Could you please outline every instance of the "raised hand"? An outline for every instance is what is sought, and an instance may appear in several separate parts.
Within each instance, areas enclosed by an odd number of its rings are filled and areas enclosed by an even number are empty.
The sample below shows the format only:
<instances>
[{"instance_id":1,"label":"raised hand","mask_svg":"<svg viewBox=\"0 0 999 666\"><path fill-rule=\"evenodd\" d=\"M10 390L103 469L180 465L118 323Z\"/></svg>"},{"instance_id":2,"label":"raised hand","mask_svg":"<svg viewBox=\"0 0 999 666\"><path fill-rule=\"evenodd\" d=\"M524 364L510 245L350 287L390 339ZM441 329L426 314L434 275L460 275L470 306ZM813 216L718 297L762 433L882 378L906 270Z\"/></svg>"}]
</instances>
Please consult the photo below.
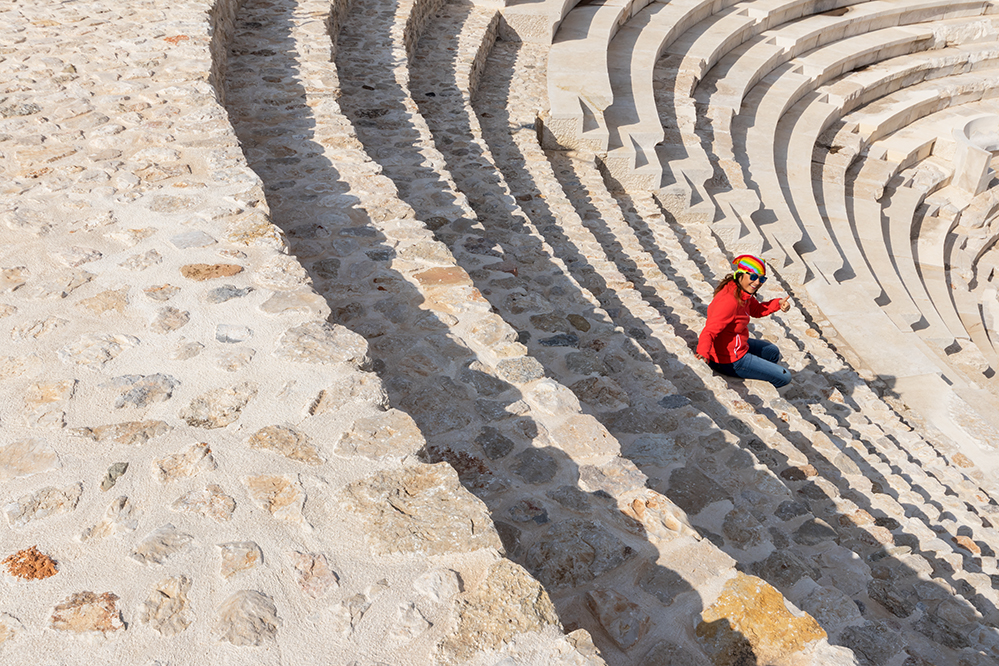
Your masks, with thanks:
<instances>
[{"instance_id":1,"label":"raised hand","mask_svg":"<svg viewBox=\"0 0 999 666\"><path fill-rule=\"evenodd\" d=\"M791 297L787 296L780 300L780 304L779 306L781 311L785 313L789 311L790 307L789 301Z\"/></svg>"}]
</instances>

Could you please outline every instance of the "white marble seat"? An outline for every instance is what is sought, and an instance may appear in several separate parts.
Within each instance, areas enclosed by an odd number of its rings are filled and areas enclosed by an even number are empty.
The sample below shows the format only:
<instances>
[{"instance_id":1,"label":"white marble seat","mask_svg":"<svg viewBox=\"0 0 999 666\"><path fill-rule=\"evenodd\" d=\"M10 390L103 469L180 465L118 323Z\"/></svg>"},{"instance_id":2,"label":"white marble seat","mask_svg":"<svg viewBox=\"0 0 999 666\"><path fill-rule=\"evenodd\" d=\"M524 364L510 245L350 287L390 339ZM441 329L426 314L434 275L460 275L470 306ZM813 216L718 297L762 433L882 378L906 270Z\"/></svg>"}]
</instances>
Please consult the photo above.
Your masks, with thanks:
<instances>
[{"instance_id":1,"label":"white marble seat","mask_svg":"<svg viewBox=\"0 0 999 666\"><path fill-rule=\"evenodd\" d=\"M505 6L502 10L507 38L533 43L550 44L561 22L568 13L580 0L529 0L525 2L518 2L514 0Z\"/></svg>"},{"instance_id":2,"label":"white marble seat","mask_svg":"<svg viewBox=\"0 0 999 666\"><path fill-rule=\"evenodd\" d=\"M549 53L548 70L548 93L550 109L546 122L545 141L551 147L582 149L604 151L608 149L609 133L604 113L614 100L608 67L608 45L620 27L648 4L648 0L605 0L577 6L564 18L556 34Z\"/></svg>"}]
</instances>

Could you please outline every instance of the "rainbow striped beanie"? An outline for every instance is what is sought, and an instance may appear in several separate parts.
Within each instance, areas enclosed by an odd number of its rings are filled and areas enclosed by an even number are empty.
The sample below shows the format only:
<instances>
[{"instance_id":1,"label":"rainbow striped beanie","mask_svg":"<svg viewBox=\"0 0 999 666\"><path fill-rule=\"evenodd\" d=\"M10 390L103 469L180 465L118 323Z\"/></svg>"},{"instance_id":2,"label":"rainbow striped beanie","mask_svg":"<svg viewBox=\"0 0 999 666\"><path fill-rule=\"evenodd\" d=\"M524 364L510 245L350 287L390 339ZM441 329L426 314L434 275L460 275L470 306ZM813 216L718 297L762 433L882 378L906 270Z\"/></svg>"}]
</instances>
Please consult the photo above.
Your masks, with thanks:
<instances>
[{"instance_id":1,"label":"rainbow striped beanie","mask_svg":"<svg viewBox=\"0 0 999 666\"><path fill-rule=\"evenodd\" d=\"M745 254L737 257L733 260L734 274L736 276L740 273L753 273L763 278L766 273L765 265L762 260L752 255Z\"/></svg>"}]
</instances>

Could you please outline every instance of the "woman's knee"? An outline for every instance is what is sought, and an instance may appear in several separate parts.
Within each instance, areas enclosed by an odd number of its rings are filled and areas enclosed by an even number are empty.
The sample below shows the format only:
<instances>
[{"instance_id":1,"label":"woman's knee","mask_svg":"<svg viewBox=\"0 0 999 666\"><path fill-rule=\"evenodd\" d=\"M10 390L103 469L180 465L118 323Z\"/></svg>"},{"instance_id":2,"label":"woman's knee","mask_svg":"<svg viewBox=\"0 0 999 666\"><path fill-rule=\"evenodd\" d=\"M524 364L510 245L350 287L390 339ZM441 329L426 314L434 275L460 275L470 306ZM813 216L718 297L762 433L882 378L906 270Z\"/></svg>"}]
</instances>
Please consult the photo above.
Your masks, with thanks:
<instances>
[{"instance_id":1,"label":"woman's knee","mask_svg":"<svg viewBox=\"0 0 999 666\"><path fill-rule=\"evenodd\" d=\"M790 372L785 368L781 368L781 373L777 375L771 380L773 385L777 388L783 387L789 384L792 380L792 376Z\"/></svg>"}]
</instances>

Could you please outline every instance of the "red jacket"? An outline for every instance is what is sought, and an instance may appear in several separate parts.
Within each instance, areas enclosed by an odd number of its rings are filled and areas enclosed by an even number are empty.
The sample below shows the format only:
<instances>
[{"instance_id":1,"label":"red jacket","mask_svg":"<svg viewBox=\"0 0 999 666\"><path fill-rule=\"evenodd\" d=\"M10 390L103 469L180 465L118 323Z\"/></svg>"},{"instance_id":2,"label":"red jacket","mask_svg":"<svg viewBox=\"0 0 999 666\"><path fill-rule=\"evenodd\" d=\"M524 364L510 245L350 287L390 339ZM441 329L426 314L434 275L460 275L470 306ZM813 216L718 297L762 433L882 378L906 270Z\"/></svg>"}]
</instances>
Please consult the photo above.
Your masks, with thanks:
<instances>
[{"instance_id":1,"label":"red jacket","mask_svg":"<svg viewBox=\"0 0 999 666\"><path fill-rule=\"evenodd\" d=\"M717 363L734 363L748 352L748 325L750 317L759 318L769 315L780 309L780 299L774 299L762 303L753 295L738 291L739 302L736 301L736 285L733 281L714 297L708 307L706 325L700 335L697 347L697 353L706 359Z\"/></svg>"}]
</instances>

